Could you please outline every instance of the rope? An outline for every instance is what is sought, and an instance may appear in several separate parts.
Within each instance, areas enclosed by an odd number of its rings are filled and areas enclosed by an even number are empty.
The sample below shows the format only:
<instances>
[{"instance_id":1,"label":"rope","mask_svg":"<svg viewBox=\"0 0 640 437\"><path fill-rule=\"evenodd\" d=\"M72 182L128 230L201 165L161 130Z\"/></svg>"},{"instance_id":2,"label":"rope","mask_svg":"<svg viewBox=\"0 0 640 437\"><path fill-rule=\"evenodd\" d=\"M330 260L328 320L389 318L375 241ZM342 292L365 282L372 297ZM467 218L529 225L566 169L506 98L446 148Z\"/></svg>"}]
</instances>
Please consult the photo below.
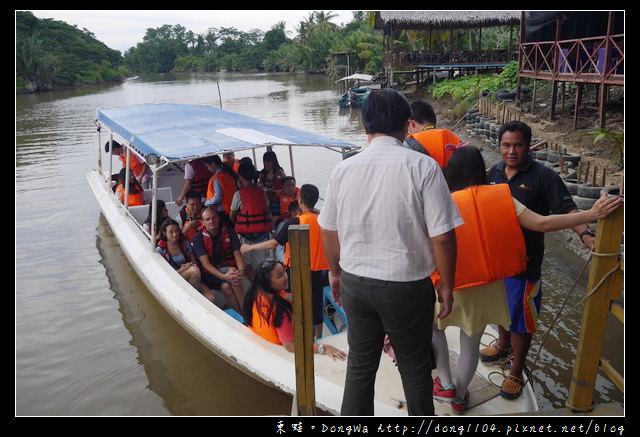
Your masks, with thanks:
<instances>
[{"instance_id":1,"label":"rope","mask_svg":"<svg viewBox=\"0 0 640 437\"><path fill-rule=\"evenodd\" d=\"M603 257L610 257L614 256L619 257L621 253L613 253L607 254L591 251L590 255L573 285L565 297L562 307L559 309L555 319L548 328L544 336L537 353L532 366L529 372L532 379L533 372L537 365L537 360L550 332L557 324L561 317L562 311L566 305L569 298L575 289L579 280L589 264L592 256ZM620 261L618 260L615 267L605 274L601 280L596 284L590 292L589 292L572 307L567 312L565 315L572 312L587 299L592 296L607 279L620 268ZM525 372L527 369L525 365Z\"/></svg>"}]
</instances>

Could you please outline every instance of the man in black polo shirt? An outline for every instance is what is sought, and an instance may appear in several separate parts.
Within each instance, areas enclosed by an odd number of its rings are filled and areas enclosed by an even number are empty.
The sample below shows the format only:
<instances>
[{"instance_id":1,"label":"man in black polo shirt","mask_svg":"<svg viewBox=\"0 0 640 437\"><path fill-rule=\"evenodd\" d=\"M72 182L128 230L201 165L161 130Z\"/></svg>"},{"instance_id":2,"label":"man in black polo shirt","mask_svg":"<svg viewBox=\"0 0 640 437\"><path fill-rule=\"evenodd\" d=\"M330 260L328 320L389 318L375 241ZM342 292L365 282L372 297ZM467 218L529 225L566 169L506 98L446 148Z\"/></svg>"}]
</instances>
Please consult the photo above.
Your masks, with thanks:
<instances>
[{"instance_id":1,"label":"man in black polo shirt","mask_svg":"<svg viewBox=\"0 0 640 437\"><path fill-rule=\"evenodd\" d=\"M513 352L513 360L510 372L503 383L501 395L508 399L514 399L519 396L523 383L523 369L533 334L536 330L541 300L541 268L544 250L544 233L523 229L527 250L527 269L523 274L504 280L511 313L511 325L508 330L499 326L499 338L497 343L480 351L480 360L487 362L497 361ZM515 121L503 125L499 132L499 145L502 160L491 167L487 175L490 184L506 183L510 185L512 196L531 210L542 215L572 213L578 210L562 180L554 171L535 161L528 155L532 136L530 127L522 122ZM586 224L572 228L581 238L586 247L593 248L594 238Z\"/></svg>"}]
</instances>

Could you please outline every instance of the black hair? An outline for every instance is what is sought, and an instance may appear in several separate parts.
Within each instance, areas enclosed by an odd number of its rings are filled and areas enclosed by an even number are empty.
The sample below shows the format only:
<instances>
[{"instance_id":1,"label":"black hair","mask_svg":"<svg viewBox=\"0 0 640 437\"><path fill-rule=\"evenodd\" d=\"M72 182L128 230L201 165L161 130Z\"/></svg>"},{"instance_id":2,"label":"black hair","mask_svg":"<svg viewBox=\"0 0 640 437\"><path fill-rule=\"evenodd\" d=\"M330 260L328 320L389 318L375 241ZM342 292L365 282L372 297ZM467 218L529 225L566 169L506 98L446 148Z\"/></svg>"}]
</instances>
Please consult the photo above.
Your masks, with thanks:
<instances>
[{"instance_id":1,"label":"black hair","mask_svg":"<svg viewBox=\"0 0 640 437\"><path fill-rule=\"evenodd\" d=\"M191 199L198 199L200 202L201 198L201 194L194 190L189 190L185 195L184 200L185 198L185 202Z\"/></svg>"},{"instance_id":2,"label":"black hair","mask_svg":"<svg viewBox=\"0 0 640 437\"><path fill-rule=\"evenodd\" d=\"M436 122L436 115L432 105L426 102L422 101L416 101L411 103L411 114L410 119L414 120L421 124L429 123L435 126Z\"/></svg>"},{"instance_id":3,"label":"black hair","mask_svg":"<svg viewBox=\"0 0 640 437\"><path fill-rule=\"evenodd\" d=\"M475 185L483 185L487 183L485 162L479 149L470 145L457 148L448 161L446 169L446 179L451 192L457 191Z\"/></svg>"},{"instance_id":4,"label":"black hair","mask_svg":"<svg viewBox=\"0 0 640 437\"><path fill-rule=\"evenodd\" d=\"M530 146L532 137L532 132L530 127L526 124L520 121L511 121L502 125L499 130L498 135L498 139L500 143L503 134L507 131L512 132L519 131L523 134L526 145L528 147Z\"/></svg>"},{"instance_id":5,"label":"black hair","mask_svg":"<svg viewBox=\"0 0 640 437\"><path fill-rule=\"evenodd\" d=\"M270 299L263 300L263 304L259 306L258 312L263 319L269 321L273 314L273 323L276 328L280 326L286 313L291 317L292 306L290 302L280 296L278 292L271 287L270 274L279 262L274 259L267 259L260 268L256 270L253 281L245 297L243 312L244 324L251 327L253 315L253 306L260 293L265 293L269 295Z\"/></svg>"},{"instance_id":6,"label":"black hair","mask_svg":"<svg viewBox=\"0 0 640 437\"><path fill-rule=\"evenodd\" d=\"M121 144L114 140L113 143L113 148L121 148L122 146ZM109 148L111 141L107 141L105 144L105 152L108 153L109 153Z\"/></svg>"},{"instance_id":7,"label":"black hair","mask_svg":"<svg viewBox=\"0 0 640 437\"><path fill-rule=\"evenodd\" d=\"M247 161L243 162L242 161L238 169L238 175L243 177L246 180L254 182L257 178L257 173L255 168L252 163Z\"/></svg>"},{"instance_id":8,"label":"black hair","mask_svg":"<svg viewBox=\"0 0 640 437\"><path fill-rule=\"evenodd\" d=\"M263 162L265 161L269 161L274 163L274 170L277 170L282 168L279 163L276 153L273 151L268 151L263 154Z\"/></svg>"},{"instance_id":9,"label":"black hair","mask_svg":"<svg viewBox=\"0 0 640 437\"><path fill-rule=\"evenodd\" d=\"M144 191L144 188L140 184L134 176L133 181L130 181L129 188L129 193L138 193ZM117 183L122 185L123 189L125 187L126 179L126 168L122 168L119 173ZM130 170L130 175L133 174Z\"/></svg>"},{"instance_id":10,"label":"black hair","mask_svg":"<svg viewBox=\"0 0 640 437\"><path fill-rule=\"evenodd\" d=\"M303 184L300 188L299 198L306 206L310 208L314 208L318 200L319 196L319 192L318 188L314 185L310 184Z\"/></svg>"},{"instance_id":11,"label":"black hair","mask_svg":"<svg viewBox=\"0 0 640 437\"><path fill-rule=\"evenodd\" d=\"M385 134L390 135L402 131L411 114L411 110L407 99L395 90L386 88L379 91L375 91L371 93L365 102L361 110L363 124L368 134Z\"/></svg>"}]
</instances>

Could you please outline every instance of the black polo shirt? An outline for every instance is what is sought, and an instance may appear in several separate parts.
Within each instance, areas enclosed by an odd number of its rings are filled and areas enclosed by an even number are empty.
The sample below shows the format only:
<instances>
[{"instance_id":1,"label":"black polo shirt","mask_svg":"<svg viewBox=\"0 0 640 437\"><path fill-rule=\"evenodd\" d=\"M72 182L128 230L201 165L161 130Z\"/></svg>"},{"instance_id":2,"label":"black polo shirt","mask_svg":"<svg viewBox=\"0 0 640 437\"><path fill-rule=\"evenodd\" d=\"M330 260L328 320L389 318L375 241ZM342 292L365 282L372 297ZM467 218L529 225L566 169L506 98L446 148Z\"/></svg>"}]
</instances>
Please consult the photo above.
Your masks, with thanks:
<instances>
[{"instance_id":1,"label":"black polo shirt","mask_svg":"<svg viewBox=\"0 0 640 437\"><path fill-rule=\"evenodd\" d=\"M493 165L487 173L487 178L490 184L508 183L513 197L522 203L529 209L541 215L562 214L578 209L561 178L551 169L528 157L517 173L509 180L505 173L505 163L500 161ZM541 268L544 251L544 233L523 229L528 257L526 277L530 279L538 279L541 275Z\"/></svg>"}]
</instances>

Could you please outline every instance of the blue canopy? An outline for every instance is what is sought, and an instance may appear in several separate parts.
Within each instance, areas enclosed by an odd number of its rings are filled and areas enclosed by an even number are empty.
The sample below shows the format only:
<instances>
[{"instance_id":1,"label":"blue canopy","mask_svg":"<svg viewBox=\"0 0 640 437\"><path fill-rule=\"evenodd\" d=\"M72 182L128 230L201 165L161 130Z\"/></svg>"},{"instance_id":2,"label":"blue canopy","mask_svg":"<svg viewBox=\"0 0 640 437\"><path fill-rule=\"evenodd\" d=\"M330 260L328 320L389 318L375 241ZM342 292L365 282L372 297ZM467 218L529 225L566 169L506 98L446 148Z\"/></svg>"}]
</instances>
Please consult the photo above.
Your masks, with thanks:
<instances>
[{"instance_id":1,"label":"blue canopy","mask_svg":"<svg viewBox=\"0 0 640 437\"><path fill-rule=\"evenodd\" d=\"M350 143L336 140L297 129L268 122L243 115L222 110L215 107L178 104L158 104L134 105L116 108L102 109L98 111L98 120L129 143L144 156L153 154L171 161L181 160L230 151L236 151L271 145L297 145L334 146L351 149L358 147Z\"/></svg>"}]
</instances>

